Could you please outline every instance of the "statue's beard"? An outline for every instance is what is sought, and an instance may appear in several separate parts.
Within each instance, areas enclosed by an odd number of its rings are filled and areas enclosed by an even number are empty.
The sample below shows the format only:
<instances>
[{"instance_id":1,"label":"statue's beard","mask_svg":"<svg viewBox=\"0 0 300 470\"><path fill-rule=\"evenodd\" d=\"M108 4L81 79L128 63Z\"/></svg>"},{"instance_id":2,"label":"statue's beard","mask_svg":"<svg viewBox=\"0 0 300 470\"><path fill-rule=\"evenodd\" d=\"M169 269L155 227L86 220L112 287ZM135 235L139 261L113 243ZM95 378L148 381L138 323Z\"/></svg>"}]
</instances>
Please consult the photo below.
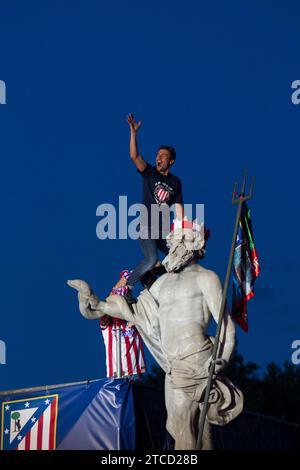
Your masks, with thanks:
<instances>
[{"instance_id":1,"label":"statue's beard","mask_svg":"<svg viewBox=\"0 0 300 470\"><path fill-rule=\"evenodd\" d=\"M162 263L167 271L168 272L177 272L181 270L194 258L195 252L187 249L183 243L180 243L170 248L169 254L165 257Z\"/></svg>"}]
</instances>

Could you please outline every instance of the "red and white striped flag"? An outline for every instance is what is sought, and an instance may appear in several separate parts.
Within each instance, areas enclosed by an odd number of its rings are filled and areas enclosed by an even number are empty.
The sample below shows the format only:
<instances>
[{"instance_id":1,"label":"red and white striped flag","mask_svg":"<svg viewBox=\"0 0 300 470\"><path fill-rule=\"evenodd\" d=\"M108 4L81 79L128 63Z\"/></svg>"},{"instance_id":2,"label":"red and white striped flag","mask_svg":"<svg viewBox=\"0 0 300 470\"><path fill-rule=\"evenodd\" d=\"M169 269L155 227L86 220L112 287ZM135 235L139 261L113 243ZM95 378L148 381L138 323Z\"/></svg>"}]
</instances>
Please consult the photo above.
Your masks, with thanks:
<instances>
[{"instance_id":1,"label":"red and white striped flag","mask_svg":"<svg viewBox=\"0 0 300 470\"><path fill-rule=\"evenodd\" d=\"M146 371L144 353L142 340L135 326L130 326L128 321L110 318L105 326L104 322L100 322L100 326L104 341L106 352L106 368L108 377L115 377L117 374L117 332L117 328L121 328L121 371L123 377L142 373Z\"/></svg>"},{"instance_id":2,"label":"red and white striped flag","mask_svg":"<svg viewBox=\"0 0 300 470\"><path fill-rule=\"evenodd\" d=\"M105 315L100 321L100 328L104 339L106 354L106 369L108 377L115 377L117 374L117 354L118 340L117 329L121 329L121 372L123 377L142 373L146 371L144 354L142 340L136 328L127 321L114 318ZM125 296L128 290L128 285L112 289L111 295ZM120 274L120 278L128 279L132 271L125 269Z\"/></svg>"}]
</instances>

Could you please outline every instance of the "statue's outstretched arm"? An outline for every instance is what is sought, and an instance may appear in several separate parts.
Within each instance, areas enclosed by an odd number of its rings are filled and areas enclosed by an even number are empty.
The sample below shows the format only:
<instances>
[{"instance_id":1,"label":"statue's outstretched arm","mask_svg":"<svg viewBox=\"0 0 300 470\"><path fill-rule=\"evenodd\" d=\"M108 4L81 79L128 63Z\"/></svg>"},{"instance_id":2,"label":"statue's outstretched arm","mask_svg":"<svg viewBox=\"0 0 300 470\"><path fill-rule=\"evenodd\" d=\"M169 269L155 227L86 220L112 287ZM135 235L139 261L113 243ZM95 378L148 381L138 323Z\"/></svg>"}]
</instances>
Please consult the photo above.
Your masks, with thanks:
<instances>
[{"instance_id":1,"label":"statue's outstretched arm","mask_svg":"<svg viewBox=\"0 0 300 470\"><path fill-rule=\"evenodd\" d=\"M67 284L78 291L79 310L86 319L92 320L99 319L106 315L130 321L136 324L136 319L130 310L125 300L119 296L111 296L106 299L106 301L100 301L96 295L93 292L90 286L85 281L79 280L69 280Z\"/></svg>"},{"instance_id":2,"label":"statue's outstretched arm","mask_svg":"<svg viewBox=\"0 0 300 470\"><path fill-rule=\"evenodd\" d=\"M206 303L216 323L218 323L219 316L222 299L222 288L221 283L217 275L212 271L207 271L201 280L201 288L203 292ZM235 326L227 307L226 307L224 313L220 337L219 344L218 357L226 361L225 366L229 361L235 345ZM217 370L223 367L216 367Z\"/></svg>"}]
</instances>

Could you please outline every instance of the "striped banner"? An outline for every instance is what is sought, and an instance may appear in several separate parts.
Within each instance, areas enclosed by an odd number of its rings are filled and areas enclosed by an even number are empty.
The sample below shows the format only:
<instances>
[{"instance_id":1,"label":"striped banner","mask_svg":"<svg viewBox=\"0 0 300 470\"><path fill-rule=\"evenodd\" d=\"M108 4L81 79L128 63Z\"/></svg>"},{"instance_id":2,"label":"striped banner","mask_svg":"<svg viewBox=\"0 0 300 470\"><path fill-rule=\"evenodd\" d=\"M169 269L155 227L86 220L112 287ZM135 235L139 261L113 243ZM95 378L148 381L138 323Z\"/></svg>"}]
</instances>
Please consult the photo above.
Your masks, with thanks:
<instances>
[{"instance_id":1,"label":"striped banner","mask_svg":"<svg viewBox=\"0 0 300 470\"><path fill-rule=\"evenodd\" d=\"M115 377L117 374L117 360L116 356L117 344L117 328L121 328L121 366L122 376L131 376L136 374L140 374L146 371L144 354L142 340L137 330L134 326L128 326L128 322L122 320L118 320L108 324L105 328L101 327L101 331L104 339L106 354L106 368L108 377Z\"/></svg>"}]
</instances>

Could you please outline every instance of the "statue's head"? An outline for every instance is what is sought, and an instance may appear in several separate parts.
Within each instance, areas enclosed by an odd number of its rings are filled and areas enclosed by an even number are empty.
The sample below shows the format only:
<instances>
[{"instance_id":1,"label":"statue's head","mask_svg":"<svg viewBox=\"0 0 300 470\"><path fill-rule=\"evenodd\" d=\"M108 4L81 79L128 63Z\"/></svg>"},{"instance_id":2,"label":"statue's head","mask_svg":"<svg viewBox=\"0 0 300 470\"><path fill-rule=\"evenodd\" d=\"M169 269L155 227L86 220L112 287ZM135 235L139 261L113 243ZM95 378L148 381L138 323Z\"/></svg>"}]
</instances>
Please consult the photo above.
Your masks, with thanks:
<instances>
[{"instance_id":1,"label":"statue's head","mask_svg":"<svg viewBox=\"0 0 300 470\"><path fill-rule=\"evenodd\" d=\"M177 272L194 260L202 259L205 254L205 246L209 235L209 231L205 231L204 224L199 225L197 221L191 222L185 218L181 220L176 219L172 225L172 229L166 238L167 244L170 251L163 261L163 264L168 272Z\"/></svg>"}]
</instances>

